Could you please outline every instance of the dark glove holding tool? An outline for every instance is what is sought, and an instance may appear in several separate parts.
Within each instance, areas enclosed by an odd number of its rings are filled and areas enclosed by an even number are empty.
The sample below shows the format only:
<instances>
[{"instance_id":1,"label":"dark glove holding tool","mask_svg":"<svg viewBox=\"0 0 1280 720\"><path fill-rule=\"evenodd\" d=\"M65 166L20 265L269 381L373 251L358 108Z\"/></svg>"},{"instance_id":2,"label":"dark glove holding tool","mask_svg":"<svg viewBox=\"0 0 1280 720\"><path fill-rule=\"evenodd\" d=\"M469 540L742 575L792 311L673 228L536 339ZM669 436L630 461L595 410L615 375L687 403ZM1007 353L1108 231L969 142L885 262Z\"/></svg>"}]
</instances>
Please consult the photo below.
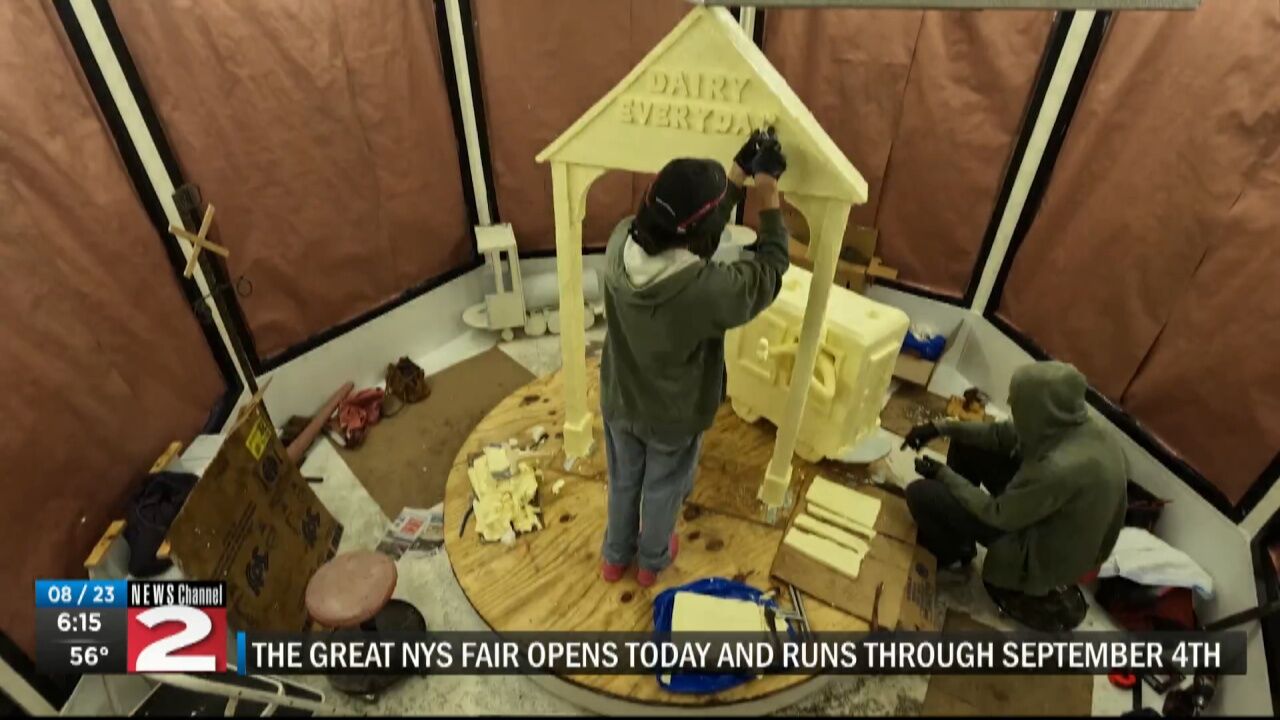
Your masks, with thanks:
<instances>
[{"instance_id":1,"label":"dark glove holding tool","mask_svg":"<svg viewBox=\"0 0 1280 720\"><path fill-rule=\"evenodd\" d=\"M936 479L942 467L942 463L930 457L924 456L916 458L914 465L917 473L922 477L928 479Z\"/></svg>"},{"instance_id":2,"label":"dark glove holding tool","mask_svg":"<svg viewBox=\"0 0 1280 720\"><path fill-rule=\"evenodd\" d=\"M749 177L754 174L753 167L760 145L767 137L764 130L755 130L748 138L733 159L734 164L741 170L744 175Z\"/></svg>"},{"instance_id":3,"label":"dark glove holding tool","mask_svg":"<svg viewBox=\"0 0 1280 720\"><path fill-rule=\"evenodd\" d=\"M766 174L776 179L780 178L787 168L786 160L774 128L770 127L767 131L756 131L752 137L760 136L750 174Z\"/></svg>"},{"instance_id":4,"label":"dark glove holding tool","mask_svg":"<svg viewBox=\"0 0 1280 720\"><path fill-rule=\"evenodd\" d=\"M908 448L918 451L935 439L941 436L941 432L935 424L931 422L917 425L910 430L906 436L902 445L902 449Z\"/></svg>"}]
</instances>

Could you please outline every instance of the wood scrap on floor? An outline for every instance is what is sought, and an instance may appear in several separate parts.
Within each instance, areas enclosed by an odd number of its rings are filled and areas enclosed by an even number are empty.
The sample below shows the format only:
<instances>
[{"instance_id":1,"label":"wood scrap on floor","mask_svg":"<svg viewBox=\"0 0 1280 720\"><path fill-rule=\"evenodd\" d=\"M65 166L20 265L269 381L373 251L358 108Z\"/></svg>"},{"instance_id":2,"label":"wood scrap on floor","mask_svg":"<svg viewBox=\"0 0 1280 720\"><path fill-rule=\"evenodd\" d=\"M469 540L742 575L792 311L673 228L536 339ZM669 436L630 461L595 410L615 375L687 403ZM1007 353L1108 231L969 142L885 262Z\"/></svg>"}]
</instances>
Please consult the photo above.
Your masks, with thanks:
<instances>
[{"instance_id":1,"label":"wood scrap on floor","mask_svg":"<svg viewBox=\"0 0 1280 720\"><path fill-rule=\"evenodd\" d=\"M950 675L930 677L921 716L1088 716L1092 714L1094 678L1086 675ZM960 632L994 631L997 629L973 620L970 616L953 611L948 613L943 629L943 633Z\"/></svg>"},{"instance_id":2,"label":"wood scrap on floor","mask_svg":"<svg viewBox=\"0 0 1280 720\"><path fill-rule=\"evenodd\" d=\"M987 398L986 394L976 388L969 388L960 396L950 396L946 406L946 413L948 417L959 420L974 421L990 420L990 417L985 413Z\"/></svg>"}]
</instances>

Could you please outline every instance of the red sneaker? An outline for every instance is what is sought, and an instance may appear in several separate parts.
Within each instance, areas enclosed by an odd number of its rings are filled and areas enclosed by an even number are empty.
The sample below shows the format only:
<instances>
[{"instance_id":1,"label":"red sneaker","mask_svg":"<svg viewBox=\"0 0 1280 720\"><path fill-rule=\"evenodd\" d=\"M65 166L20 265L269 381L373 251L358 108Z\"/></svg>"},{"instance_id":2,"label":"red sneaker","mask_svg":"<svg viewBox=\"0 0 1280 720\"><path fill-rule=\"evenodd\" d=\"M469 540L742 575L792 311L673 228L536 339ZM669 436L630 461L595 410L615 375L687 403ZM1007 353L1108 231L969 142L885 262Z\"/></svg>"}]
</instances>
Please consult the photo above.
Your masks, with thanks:
<instances>
[{"instance_id":1,"label":"red sneaker","mask_svg":"<svg viewBox=\"0 0 1280 720\"><path fill-rule=\"evenodd\" d=\"M601 576L606 582L613 583L621 579L626 570L627 566L622 564L615 564L604 562L602 563Z\"/></svg>"},{"instance_id":2,"label":"red sneaker","mask_svg":"<svg viewBox=\"0 0 1280 720\"><path fill-rule=\"evenodd\" d=\"M678 534L673 532L669 541L669 552L672 563L674 562L679 552L679 538Z\"/></svg>"},{"instance_id":3,"label":"red sneaker","mask_svg":"<svg viewBox=\"0 0 1280 720\"><path fill-rule=\"evenodd\" d=\"M655 584L657 576L657 572L642 568L638 570L636 578L637 584L643 587L649 587Z\"/></svg>"}]
</instances>

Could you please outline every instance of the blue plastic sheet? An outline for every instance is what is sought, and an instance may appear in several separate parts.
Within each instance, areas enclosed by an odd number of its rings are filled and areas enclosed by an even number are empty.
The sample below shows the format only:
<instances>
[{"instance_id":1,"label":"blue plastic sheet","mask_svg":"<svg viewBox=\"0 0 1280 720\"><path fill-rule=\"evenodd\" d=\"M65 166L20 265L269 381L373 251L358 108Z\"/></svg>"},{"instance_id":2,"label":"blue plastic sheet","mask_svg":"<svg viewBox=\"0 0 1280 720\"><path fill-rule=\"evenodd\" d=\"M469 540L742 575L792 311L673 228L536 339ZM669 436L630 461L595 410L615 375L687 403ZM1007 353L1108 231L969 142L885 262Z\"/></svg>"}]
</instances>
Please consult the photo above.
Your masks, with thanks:
<instances>
[{"instance_id":1,"label":"blue plastic sheet","mask_svg":"<svg viewBox=\"0 0 1280 720\"><path fill-rule=\"evenodd\" d=\"M690 592L722 598L751 601L776 611L779 607L772 598L765 598L763 592L746 584L720 577L702 579L663 591L653 601L653 617L656 636L670 635L675 596L679 592ZM706 694L724 691L750 681L753 676L749 674L723 674L671 673L668 678L661 671L657 676L659 685L668 691L676 693ZM784 622L789 636L794 631Z\"/></svg>"},{"instance_id":2,"label":"blue plastic sheet","mask_svg":"<svg viewBox=\"0 0 1280 720\"><path fill-rule=\"evenodd\" d=\"M932 335L925 337L919 337L909 331L904 338L903 348L914 352L925 360L934 361L938 360L944 351L946 344L946 337L939 335Z\"/></svg>"}]
</instances>

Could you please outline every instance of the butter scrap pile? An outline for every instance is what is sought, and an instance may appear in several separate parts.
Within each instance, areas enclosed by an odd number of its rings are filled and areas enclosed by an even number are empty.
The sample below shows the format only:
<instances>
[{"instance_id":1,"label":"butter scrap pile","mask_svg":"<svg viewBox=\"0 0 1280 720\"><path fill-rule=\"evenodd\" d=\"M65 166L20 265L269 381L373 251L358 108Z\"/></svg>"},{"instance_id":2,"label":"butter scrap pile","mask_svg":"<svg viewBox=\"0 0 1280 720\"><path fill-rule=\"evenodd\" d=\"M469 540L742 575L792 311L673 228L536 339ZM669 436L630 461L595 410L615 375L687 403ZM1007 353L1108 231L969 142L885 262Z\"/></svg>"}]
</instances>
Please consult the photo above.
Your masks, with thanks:
<instances>
[{"instance_id":1,"label":"butter scrap pile","mask_svg":"<svg viewBox=\"0 0 1280 720\"><path fill-rule=\"evenodd\" d=\"M870 550L870 544L876 533L874 526L880 510L880 500L855 491L820 477L814 478L806 494L806 511L798 517L784 538L784 543L826 566L851 578L857 578L861 563Z\"/></svg>"},{"instance_id":2,"label":"butter scrap pile","mask_svg":"<svg viewBox=\"0 0 1280 720\"><path fill-rule=\"evenodd\" d=\"M515 534L541 529L540 510L535 503L538 486L538 473L529 463L516 461L506 445L489 445L484 449L484 453L471 464L468 474L475 497L473 507L479 533L483 540L491 542L513 539Z\"/></svg>"}]
</instances>

